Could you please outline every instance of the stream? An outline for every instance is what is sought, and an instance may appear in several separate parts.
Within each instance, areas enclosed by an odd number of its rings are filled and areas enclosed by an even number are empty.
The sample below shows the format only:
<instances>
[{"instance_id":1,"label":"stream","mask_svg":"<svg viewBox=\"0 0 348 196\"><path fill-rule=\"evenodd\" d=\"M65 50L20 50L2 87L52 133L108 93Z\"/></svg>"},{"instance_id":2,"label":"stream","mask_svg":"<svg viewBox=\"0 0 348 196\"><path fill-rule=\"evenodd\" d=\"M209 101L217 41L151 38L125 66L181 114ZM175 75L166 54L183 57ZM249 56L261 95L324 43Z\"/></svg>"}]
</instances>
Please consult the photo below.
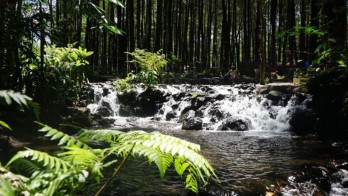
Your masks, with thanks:
<instances>
[{"instance_id":1,"label":"stream","mask_svg":"<svg viewBox=\"0 0 348 196\"><path fill-rule=\"evenodd\" d=\"M216 85L159 85L150 91L139 84L130 97L125 95L115 92L112 82L91 84L88 93L88 107L92 114L98 116L100 121L94 124L94 128L106 128L124 130L136 130L159 131L201 145L201 152L210 162L215 170L220 182L210 182L198 195L264 195L268 194L285 195L348 195L348 159L347 142L320 141L315 135L306 134L299 136L298 132L305 132L315 125L315 119L310 108L310 97L300 94L291 93L288 86L261 90L253 85L220 86ZM169 171L163 181L159 177L159 173L155 167L148 164L146 160L131 159L108 191L106 195L190 195L181 179L175 175L173 171ZM91 185L88 190L96 190L98 185Z\"/></svg>"}]
</instances>

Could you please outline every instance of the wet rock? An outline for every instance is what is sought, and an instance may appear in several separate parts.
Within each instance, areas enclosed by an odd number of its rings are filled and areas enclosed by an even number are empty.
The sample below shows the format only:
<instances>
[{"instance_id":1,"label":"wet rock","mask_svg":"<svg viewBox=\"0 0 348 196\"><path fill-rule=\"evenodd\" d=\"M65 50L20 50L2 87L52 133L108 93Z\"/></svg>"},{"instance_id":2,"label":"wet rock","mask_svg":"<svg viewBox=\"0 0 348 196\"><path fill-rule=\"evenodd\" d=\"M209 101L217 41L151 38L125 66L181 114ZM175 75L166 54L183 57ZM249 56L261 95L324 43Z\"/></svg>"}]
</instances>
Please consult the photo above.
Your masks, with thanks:
<instances>
[{"instance_id":1,"label":"wet rock","mask_svg":"<svg viewBox=\"0 0 348 196\"><path fill-rule=\"evenodd\" d=\"M104 106L99 106L96 111L96 114L98 114L104 117L107 117L112 115L113 113L108 107Z\"/></svg>"},{"instance_id":2,"label":"wet rock","mask_svg":"<svg viewBox=\"0 0 348 196\"><path fill-rule=\"evenodd\" d=\"M311 133L315 131L316 119L316 117L313 110L307 109L295 108L291 115L291 119L290 119L289 123L291 126L291 131L296 132L294 133L300 134Z\"/></svg>"},{"instance_id":3,"label":"wet rock","mask_svg":"<svg viewBox=\"0 0 348 196\"><path fill-rule=\"evenodd\" d=\"M119 115L122 116L131 116L133 113L132 107L131 107L128 105L120 105L119 110Z\"/></svg>"},{"instance_id":4,"label":"wet rock","mask_svg":"<svg viewBox=\"0 0 348 196\"><path fill-rule=\"evenodd\" d=\"M237 119L229 118L225 120L224 120L220 126L219 125L218 130L224 130L241 131L247 131L249 128L248 123L242 120L243 119Z\"/></svg>"},{"instance_id":5,"label":"wet rock","mask_svg":"<svg viewBox=\"0 0 348 196\"><path fill-rule=\"evenodd\" d=\"M178 104L174 104L170 107L174 110L175 110L179 108L179 103Z\"/></svg>"},{"instance_id":6,"label":"wet rock","mask_svg":"<svg viewBox=\"0 0 348 196\"><path fill-rule=\"evenodd\" d=\"M285 94L279 91L270 91L266 96L266 98L273 101L277 101L281 100L283 95Z\"/></svg>"},{"instance_id":7,"label":"wet rock","mask_svg":"<svg viewBox=\"0 0 348 196\"><path fill-rule=\"evenodd\" d=\"M330 173L326 168L322 167L311 166L311 167L306 166L302 171L298 173L292 183L292 184L297 186L300 184L306 183L307 182L311 182L315 187L318 191L320 193L327 193L329 192L331 188L330 177ZM307 191L305 192L309 192L311 191Z\"/></svg>"},{"instance_id":8,"label":"wet rock","mask_svg":"<svg viewBox=\"0 0 348 196\"><path fill-rule=\"evenodd\" d=\"M202 106L206 103L206 99L203 97L198 97L194 99L193 98L191 102L192 104L193 109L196 110Z\"/></svg>"},{"instance_id":9,"label":"wet rock","mask_svg":"<svg viewBox=\"0 0 348 196\"><path fill-rule=\"evenodd\" d=\"M167 113L166 116L166 120L170 120L176 117L176 113L172 111L171 111Z\"/></svg>"},{"instance_id":10,"label":"wet rock","mask_svg":"<svg viewBox=\"0 0 348 196\"><path fill-rule=\"evenodd\" d=\"M177 101L181 100L184 96L185 98L186 93L185 92L181 92L177 94L174 94L173 97L176 102Z\"/></svg>"},{"instance_id":11,"label":"wet rock","mask_svg":"<svg viewBox=\"0 0 348 196\"><path fill-rule=\"evenodd\" d=\"M222 111L218 108L213 108L207 113L210 115L215 118L220 119L218 120L222 119L223 115L223 112L220 112Z\"/></svg>"},{"instance_id":12,"label":"wet rock","mask_svg":"<svg viewBox=\"0 0 348 196\"><path fill-rule=\"evenodd\" d=\"M161 106L162 103L166 101L166 96L164 96L164 92L158 89L152 88L148 88L138 96L137 100L139 103L139 105L144 113L144 114L140 116L151 116L155 114Z\"/></svg>"},{"instance_id":13,"label":"wet rock","mask_svg":"<svg viewBox=\"0 0 348 196\"><path fill-rule=\"evenodd\" d=\"M225 99L225 95L219 94L216 96L215 95L215 100L221 100Z\"/></svg>"},{"instance_id":14,"label":"wet rock","mask_svg":"<svg viewBox=\"0 0 348 196\"><path fill-rule=\"evenodd\" d=\"M180 123L190 118L196 117L195 116L195 111L191 110L187 110L185 113L184 110L181 114L181 115L178 121Z\"/></svg>"},{"instance_id":15,"label":"wet rock","mask_svg":"<svg viewBox=\"0 0 348 196\"><path fill-rule=\"evenodd\" d=\"M202 118L196 117L191 117L193 118L189 118L184 120L182 125L182 129L189 130L201 130L203 127L203 123L201 119Z\"/></svg>"},{"instance_id":16,"label":"wet rock","mask_svg":"<svg viewBox=\"0 0 348 196\"><path fill-rule=\"evenodd\" d=\"M122 93L118 92L117 94L118 100L124 105L134 105L136 100L137 94L137 92L132 90L129 91L121 92Z\"/></svg>"}]
</instances>

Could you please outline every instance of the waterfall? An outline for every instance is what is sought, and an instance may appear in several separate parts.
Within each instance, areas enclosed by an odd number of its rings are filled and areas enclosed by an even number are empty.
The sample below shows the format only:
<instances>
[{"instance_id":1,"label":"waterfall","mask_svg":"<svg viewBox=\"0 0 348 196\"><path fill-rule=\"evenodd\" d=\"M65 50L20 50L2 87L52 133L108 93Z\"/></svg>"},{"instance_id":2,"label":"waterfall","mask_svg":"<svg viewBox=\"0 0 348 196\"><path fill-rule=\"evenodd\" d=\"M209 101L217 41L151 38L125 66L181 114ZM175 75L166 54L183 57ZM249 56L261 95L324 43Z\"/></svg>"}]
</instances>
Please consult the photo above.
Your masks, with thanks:
<instances>
[{"instance_id":1,"label":"waterfall","mask_svg":"<svg viewBox=\"0 0 348 196\"><path fill-rule=\"evenodd\" d=\"M111 83L98 83L91 85L94 97L88 107L92 114L98 114L104 117L114 118L131 117L138 117L135 119L146 119L149 123L166 122L182 124L187 129L220 130L258 131L281 132L291 128L290 121L293 114L299 111L306 111L307 107L307 103L305 98L300 98L298 94L282 93L278 91L271 91L262 95L256 93L255 85L247 84L231 86L223 85L159 85L150 90L140 85L136 87L133 94L125 98L115 91Z\"/></svg>"}]
</instances>

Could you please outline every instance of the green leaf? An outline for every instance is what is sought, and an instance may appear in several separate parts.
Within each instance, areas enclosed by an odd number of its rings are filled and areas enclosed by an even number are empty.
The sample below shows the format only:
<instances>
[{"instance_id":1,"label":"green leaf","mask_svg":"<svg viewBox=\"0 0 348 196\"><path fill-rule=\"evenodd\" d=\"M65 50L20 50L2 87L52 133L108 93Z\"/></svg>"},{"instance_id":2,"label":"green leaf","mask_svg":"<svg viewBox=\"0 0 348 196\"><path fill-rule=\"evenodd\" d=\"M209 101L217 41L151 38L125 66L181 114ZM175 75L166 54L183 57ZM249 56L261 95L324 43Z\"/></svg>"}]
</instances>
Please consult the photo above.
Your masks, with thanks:
<instances>
[{"instance_id":1,"label":"green leaf","mask_svg":"<svg viewBox=\"0 0 348 196\"><path fill-rule=\"evenodd\" d=\"M123 35L124 33L125 32L120 29L114 26L106 24L101 25L110 33L114 34L115 35Z\"/></svg>"},{"instance_id":2,"label":"green leaf","mask_svg":"<svg viewBox=\"0 0 348 196\"><path fill-rule=\"evenodd\" d=\"M13 186L12 187L11 183L6 180L1 176L0 177L0 195L9 196L15 196L16 194L15 195L15 190Z\"/></svg>"},{"instance_id":3,"label":"green leaf","mask_svg":"<svg viewBox=\"0 0 348 196\"><path fill-rule=\"evenodd\" d=\"M110 2L122 7L123 9L125 7L123 3L121 2L123 1L117 0L107 0Z\"/></svg>"},{"instance_id":4,"label":"green leaf","mask_svg":"<svg viewBox=\"0 0 348 196\"><path fill-rule=\"evenodd\" d=\"M0 121L0 129L2 127L10 131L12 131L12 129L8 124L3 121Z\"/></svg>"}]
</instances>

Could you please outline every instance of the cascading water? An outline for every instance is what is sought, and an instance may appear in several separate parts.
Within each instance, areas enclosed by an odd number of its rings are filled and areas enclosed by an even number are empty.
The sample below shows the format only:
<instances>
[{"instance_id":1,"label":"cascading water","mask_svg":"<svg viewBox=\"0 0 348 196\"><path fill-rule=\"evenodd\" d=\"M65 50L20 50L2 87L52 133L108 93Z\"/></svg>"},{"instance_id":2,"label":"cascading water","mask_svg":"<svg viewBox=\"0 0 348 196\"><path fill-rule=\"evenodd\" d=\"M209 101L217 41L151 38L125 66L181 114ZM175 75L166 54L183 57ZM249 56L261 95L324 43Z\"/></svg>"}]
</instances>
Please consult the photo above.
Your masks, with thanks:
<instances>
[{"instance_id":1,"label":"cascading water","mask_svg":"<svg viewBox=\"0 0 348 196\"><path fill-rule=\"evenodd\" d=\"M214 167L220 180L218 184L212 183L208 185L204 191L204 195L264 195L268 193L277 193L281 195L329 195L336 196L347 195L348 169L347 159L348 155L345 150L348 145L324 143L313 136L296 136L292 131L297 128L304 132L314 124L315 117L307 107L309 100L305 95L282 92L278 89L258 92L254 85L238 85L234 86L208 85L159 85L150 90L138 85L132 94L123 94L115 92L112 83L91 84L90 103L88 107L92 114L112 121L104 127L116 129L123 128L128 130L136 129L157 130L201 145L202 151ZM180 180L169 172L164 183L160 180L156 169L147 167L144 163L138 160L131 160L128 167L132 169L124 170L115 182L114 187L108 194L113 195L187 195ZM202 131L192 131L187 129L198 129Z\"/></svg>"},{"instance_id":2,"label":"cascading water","mask_svg":"<svg viewBox=\"0 0 348 196\"><path fill-rule=\"evenodd\" d=\"M186 120L190 120L190 118L199 119L202 121L202 130L233 130L266 131L280 132L289 129L289 121L294 108L306 108L305 103L295 104L297 100L296 96L291 97L287 95L277 97L274 99L268 99L263 95L256 95L254 85L240 86L214 86L205 85L201 86L183 85L162 85L155 88L157 91L161 92L161 96L165 96L165 100L160 103L156 102L156 106L152 107L158 107L154 115L143 119L149 120L154 118L153 123L167 121L174 123L182 123ZM88 107L93 114L98 113L105 117L119 118L123 116L137 116L137 110L142 107L120 102L117 97L117 92L115 92L110 84L103 85L99 84L95 84L92 88L94 92L94 103L89 104ZM136 100L145 90L138 85L134 99ZM126 115L120 114L120 108L129 110Z\"/></svg>"}]
</instances>

